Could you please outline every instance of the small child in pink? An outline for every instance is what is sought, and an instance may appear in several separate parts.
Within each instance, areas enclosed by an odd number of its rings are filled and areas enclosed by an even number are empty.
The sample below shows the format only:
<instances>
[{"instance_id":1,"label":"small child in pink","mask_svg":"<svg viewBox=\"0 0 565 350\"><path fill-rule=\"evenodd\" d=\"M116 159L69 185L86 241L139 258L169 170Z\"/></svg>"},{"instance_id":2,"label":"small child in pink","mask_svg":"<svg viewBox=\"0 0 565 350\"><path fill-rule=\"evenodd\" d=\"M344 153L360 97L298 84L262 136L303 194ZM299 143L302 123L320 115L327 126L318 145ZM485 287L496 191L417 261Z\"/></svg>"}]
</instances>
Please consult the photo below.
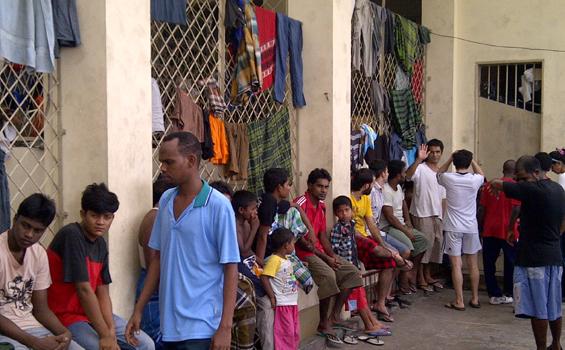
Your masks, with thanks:
<instances>
[{"instance_id":1,"label":"small child in pink","mask_svg":"<svg viewBox=\"0 0 565 350\"><path fill-rule=\"evenodd\" d=\"M291 254L294 250L294 234L289 230L285 228L278 228L270 235L270 245L274 253L265 262L264 268L261 277L261 281L275 311L274 322L274 347L278 350L294 350L298 349L300 340L300 334L298 310L298 286L293 270L292 263L287 259L287 255Z\"/></svg>"}]
</instances>

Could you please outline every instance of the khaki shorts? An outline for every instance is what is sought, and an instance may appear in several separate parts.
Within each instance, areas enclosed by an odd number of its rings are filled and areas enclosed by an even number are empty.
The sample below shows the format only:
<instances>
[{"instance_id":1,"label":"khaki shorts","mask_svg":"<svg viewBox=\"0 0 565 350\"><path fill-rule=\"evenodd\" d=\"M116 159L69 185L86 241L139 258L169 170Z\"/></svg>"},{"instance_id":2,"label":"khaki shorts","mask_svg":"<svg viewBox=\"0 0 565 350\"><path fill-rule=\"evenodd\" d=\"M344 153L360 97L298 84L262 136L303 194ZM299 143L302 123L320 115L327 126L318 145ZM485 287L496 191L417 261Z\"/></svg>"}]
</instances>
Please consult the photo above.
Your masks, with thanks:
<instances>
[{"instance_id":1,"label":"khaki shorts","mask_svg":"<svg viewBox=\"0 0 565 350\"><path fill-rule=\"evenodd\" d=\"M359 287L363 285L363 281L361 277L361 272L352 264L341 257L337 257L341 264L340 268L336 271L334 270L320 258L314 255L304 258L304 261L308 263L308 267L316 284L318 287L318 295L319 299L325 299L339 293L342 289Z\"/></svg>"},{"instance_id":2,"label":"khaki shorts","mask_svg":"<svg viewBox=\"0 0 565 350\"><path fill-rule=\"evenodd\" d=\"M417 217L411 215L411 219L413 226L423 234L430 244L430 248L425 252L421 262L424 264L433 263L441 264L443 260L443 225L441 220L437 216L429 217Z\"/></svg>"},{"instance_id":3,"label":"khaki shorts","mask_svg":"<svg viewBox=\"0 0 565 350\"><path fill-rule=\"evenodd\" d=\"M419 255L427 250L429 246L429 243L424 234L416 229L412 230L416 240L413 241L401 231L391 226L390 226L385 230L388 230L387 233L407 246L408 246L411 251L411 255L414 257Z\"/></svg>"}]
</instances>

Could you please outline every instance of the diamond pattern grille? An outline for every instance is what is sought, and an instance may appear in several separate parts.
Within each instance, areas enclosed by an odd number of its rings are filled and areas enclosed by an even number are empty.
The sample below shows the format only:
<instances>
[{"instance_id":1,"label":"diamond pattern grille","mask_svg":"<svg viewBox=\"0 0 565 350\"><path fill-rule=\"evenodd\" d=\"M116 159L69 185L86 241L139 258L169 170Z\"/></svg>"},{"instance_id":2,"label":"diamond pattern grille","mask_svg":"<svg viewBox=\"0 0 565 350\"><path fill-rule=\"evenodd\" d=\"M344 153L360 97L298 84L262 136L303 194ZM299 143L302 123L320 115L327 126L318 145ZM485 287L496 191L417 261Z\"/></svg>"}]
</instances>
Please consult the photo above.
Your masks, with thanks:
<instances>
[{"instance_id":1,"label":"diamond pattern grille","mask_svg":"<svg viewBox=\"0 0 565 350\"><path fill-rule=\"evenodd\" d=\"M58 114L57 91L59 83L57 75L33 72L20 65L0 61L0 144L3 149L8 151L8 158L5 163L10 195L11 218L24 198L36 192L41 192L56 200L57 208L61 208L60 195L60 123ZM56 218L46 234L42 238L43 243L50 241L62 222L62 214L58 212Z\"/></svg>"},{"instance_id":2,"label":"diamond pattern grille","mask_svg":"<svg viewBox=\"0 0 565 350\"><path fill-rule=\"evenodd\" d=\"M214 76L219 82L223 94L231 85L235 59L225 45L223 19L225 0L187 0L188 27L153 21L151 25L152 39L151 47L152 53L152 76L158 81L165 116L165 135L171 126L170 119L174 112L175 100L175 87L180 83L185 85L201 106L206 104L203 88L197 82ZM272 89L256 94L244 105L228 110L223 117L225 122L246 124L256 120L268 118L285 107L289 108L293 166L293 178L297 170L296 158L297 150L297 116L291 102L290 88L286 88L285 105L274 102ZM224 180L231 184L235 190L245 188L245 182L223 178L223 168L203 161L201 176L209 181ZM154 179L159 173L158 148L162 141L164 134L153 134L153 159ZM270 0L264 2L263 7L280 12L286 12L286 0ZM287 87L289 78L287 75Z\"/></svg>"}]
</instances>

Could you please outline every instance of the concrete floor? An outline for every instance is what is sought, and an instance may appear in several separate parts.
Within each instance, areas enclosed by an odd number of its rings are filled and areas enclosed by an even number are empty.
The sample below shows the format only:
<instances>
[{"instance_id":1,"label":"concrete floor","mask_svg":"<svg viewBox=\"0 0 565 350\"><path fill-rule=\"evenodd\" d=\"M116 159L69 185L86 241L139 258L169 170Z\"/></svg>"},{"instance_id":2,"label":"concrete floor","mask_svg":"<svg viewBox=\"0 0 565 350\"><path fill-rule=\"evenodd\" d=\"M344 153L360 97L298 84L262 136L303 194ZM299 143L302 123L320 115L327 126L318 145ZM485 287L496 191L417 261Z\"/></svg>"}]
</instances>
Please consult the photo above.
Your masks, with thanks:
<instances>
[{"instance_id":1,"label":"concrete floor","mask_svg":"<svg viewBox=\"0 0 565 350\"><path fill-rule=\"evenodd\" d=\"M420 292L415 296L406 297L414 303L409 309L393 309L393 315L395 322L391 324L393 333L393 337L382 337L386 345L379 347L361 342L356 346L343 346L342 349L355 349L359 350L384 348L391 349L405 349L432 350L445 349L478 350L492 349L501 350L536 349L528 320L518 319L513 316L513 309L511 305L501 305L495 306L489 305L487 295L482 292L480 297L482 308L478 309L467 308L463 312L447 309L443 305L453 299L453 290L447 289L428 297L424 296ZM548 345L552 337L548 333ZM466 292L467 301L470 295Z\"/></svg>"}]
</instances>

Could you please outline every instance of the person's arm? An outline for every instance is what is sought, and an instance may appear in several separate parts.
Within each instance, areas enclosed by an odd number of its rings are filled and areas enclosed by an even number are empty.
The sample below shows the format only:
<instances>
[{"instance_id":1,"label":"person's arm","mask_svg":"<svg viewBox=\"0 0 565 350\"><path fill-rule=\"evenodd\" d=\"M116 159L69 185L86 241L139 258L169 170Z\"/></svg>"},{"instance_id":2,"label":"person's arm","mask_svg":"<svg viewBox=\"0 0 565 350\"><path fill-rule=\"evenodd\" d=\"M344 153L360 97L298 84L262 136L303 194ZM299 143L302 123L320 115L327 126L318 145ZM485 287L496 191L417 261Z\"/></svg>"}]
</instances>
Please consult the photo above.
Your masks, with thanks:
<instances>
[{"instance_id":1,"label":"person's arm","mask_svg":"<svg viewBox=\"0 0 565 350\"><path fill-rule=\"evenodd\" d=\"M248 236L246 241L244 241L244 247L246 251L250 251L258 231L260 224L258 217L255 216L251 221L249 224L250 224L250 235Z\"/></svg>"},{"instance_id":2,"label":"person's arm","mask_svg":"<svg viewBox=\"0 0 565 350\"><path fill-rule=\"evenodd\" d=\"M48 301L47 297L48 293L47 289L43 290L34 290L32 294L32 302L33 308L32 313L36 320L53 334L57 337L59 343L63 345L63 349L66 349L70 343L72 336L69 330L64 327L48 306Z\"/></svg>"},{"instance_id":3,"label":"person's arm","mask_svg":"<svg viewBox=\"0 0 565 350\"><path fill-rule=\"evenodd\" d=\"M138 237L138 242L141 246L143 250L143 253L146 265L146 268L148 268L150 264L155 257L156 251L148 247L148 243L151 235L152 228L156 218L157 214L157 210L150 210L145 216L142 221L140 225Z\"/></svg>"},{"instance_id":4,"label":"person's arm","mask_svg":"<svg viewBox=\"0 0 565 350\"><path fill-rule=\"evenodd\" d=\"M331 258L335 257L335 254L332 248L327 232L323 231L320 231L319 235L319 239L321 244L324 249L324 250Z\"/></svg>"},{"instance_id":5,"label":"person's arm","mask_svg":"<svg viewBox=\"0 0 565 350\"><path fill-rule=\"evenodd\" d=\"M402 224L394 214L393 209L391 206L385 205L387 206L383 206L382 212L385 218L390 224L390 225L399 230L405 234L413 241L414 237L411 230L406 225Z\"/></svg>"},{"instance_id":6,"label":"person's arm","mask_svg":"<svg viewBox=\"0 0 565 350\"><path fill-rule=\"evenodd\" d=\"M212 338L211 349L214 350L229 350L231 341L231 332L236 299L236 292L238 280L238 275L237 264L233 263L224 264L224 279L223 302L223 309L219 327Z\"/></svg>"},{"instance_id":7,"label":"person's arm","mask_svg":"<svg viewBox=\"0 0 565 350\"><path fill-rule=\"evenodd\" d=\"M268 234L271 228L270 226L260 225L257 234L256 255L256 261L258 265L263 266L265 257L266 249Z\"/></svg>"},{"instance_id":8,"label":"person's arm","mask_svg":"<svg viewBox=\"0 0 565 350\"><path fill-rule=\"evenodd\" d=\"M516 221L518 218L520 214L520 206L515 204L512 208L511 214L509 222L509 225L507 229L507 242L512 246L514 245L516 241L515 230Z\"/></svg>"},{"instance_id":9,"label":"person's arm","mask_svg":"<svg viewBox=\"0 0 565 350\"><path fill-rule=\"evenodd\" d=\"M410 228L412 228L411 218L410 217L408 208L405 200L403 200L402 205L403 216L406 227L407 226Z\"/></svg>"},{"instance_id":10,"label":"person's arm","mask_svg":"<svg viewBox=\"0 0 565 350\"><path fill-rule=\"evenodd\" d=\"M110 328L106 321L102 310L102 306L99 301L96 294L92 289L90 282L76 282L75 287L80 304L84 311L88 319L90 324L94 329L100 338L100 349L119 349L115 335L115 330Z\"/></svg>"},{"instance_id":11,"label":"person's arm","mask_svg":"<svg viewBox=\"0 0 565 350\"><path fill-rule=\"evenodd\" d=\"M381 234L380 235L380 230L377 226L372 216L372 215L369 217L365 217L365 221L370 233L374 240L380 244L381 245L383 244L383 240Z\"/></svg>"},{"instance_id":12,"label":"person's arm","mask_svg":"<svg viewBox=\"0 0 565 350\"><path fill-rule=\"evenodd\" d=\"M471 163L473 172L476 174L482 175L484 178L484 173L482 169L477 162L476 162L474 158Z\"/></svg>"},{"instance_id":13,"label":"person's arm","mask_svg":"<svg viewBox=\"0 0 565 350\"><path fill-rule=\"evenodd\" d=\"M40 338L31 335L20 328L14 323L9 319L1 315L0 316L0 334L8 337L30 348L40 350L51 350L56 349L58 350L65 349L55 336L51 336Z\"/></svg>"},{"instance_id":14,"label":"person's arm","mask_svg":"<svg viewBox=\"0 0 565 350\"><path fill-rule=\"evenodd\" d=\"M426 144L422 144L419 149L418 152L417 157L414 163L407 169L406 174L406 178L411 180L415 173L418 166L424 162L427 158L429 154L427 145Z\"/></svg>"},{"instance_id":15,"label":"person's arm","mask_svg":"<svg viewBox=\"0 0 565 350\"><path fill-rule=\"evenodd\" d=\"M270 281L271 276L267 276L263 274L260 278L261 280L262 285L265 291L267 296L268 296L271 303L273 310L276 306L276 301L274 293L271 286Z\"/></svg>"},{"instance_id":16,"label":"person's arm","mask_svg":"<svg viewBox=\"0 0 565 350\"><path fill-rule=\"evenodd\" d=\"M307 239L311 242L314 247L317 240L316 234L314 231L313 226L304 210L297 204L295 203L291 203L291 206L296 208L300 214L300 216L302 220L308 231L308 232L305 237Z\"/></svg>"},{"instance_id":17,"label":"person's arm","mask_svg":"<svg viewBox=\"0 0 565 350\"><path fill-rule=\"evenodd\" d=\"M453 160L453 156L451 155L447 161L438 169L438 174L444 173L447 172L447 171Z\"/></svg>"},{"instance_id":18,"label":"person's arm","mask_svg":"<svg viewBox=\"0 0 565 350\"><path fill-rule=\"evenodd\" d=\"M482 204L479 204L478 208L477 206L477 220L480 234L482 235L484 226L485 208Z\"/></svg>"},{"instance_id":19,"label":"person's arm","mask_svg":"<svg viewBox=\"0 0 565 350\"><path fill-rule=\"evenodd\" d=\"M115 336L115 326L113 318L112 304L109 291L109 285L105 284L97 286L95 293L99 303L102 316L106 324L113 336Z\"/></svg>"}]
</instances>

